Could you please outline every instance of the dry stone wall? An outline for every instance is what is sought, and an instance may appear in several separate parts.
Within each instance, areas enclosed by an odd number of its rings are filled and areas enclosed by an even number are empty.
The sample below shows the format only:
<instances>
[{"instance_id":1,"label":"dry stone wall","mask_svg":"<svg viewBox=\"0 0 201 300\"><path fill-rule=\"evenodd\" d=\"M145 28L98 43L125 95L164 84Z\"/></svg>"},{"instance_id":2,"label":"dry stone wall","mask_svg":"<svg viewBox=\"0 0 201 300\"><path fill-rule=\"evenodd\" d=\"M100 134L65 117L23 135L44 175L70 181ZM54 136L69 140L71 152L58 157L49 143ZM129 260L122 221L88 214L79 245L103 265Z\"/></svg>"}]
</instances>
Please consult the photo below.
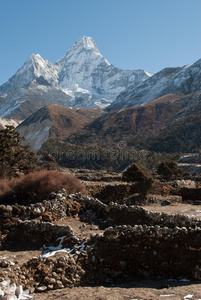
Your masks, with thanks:
<instances>
[{"instance_id":1,"label":"dry stone wall","mask_svg":"<svg viewBox=\"0 0 201 300\"><path fill-rule=\"evenodd\" d=\"M97 235L90 242L92 243L89 258L88 268L89 279L94 274L96 282L109 281L113 281L115 278L122 277L126 278L131 277L157 277L180 278L201 279L201 228L192 228L178 227L172 228L156 226L137 225L133 227L129 226L119 226L115 228L109 228L105 231L103 236Z\"/></svg>"},{"instance_id":2,"label":"dry stone wall","mask_svg":"<svg viewBox=\"0 0 201 300\"><path fill-rule=\"evenodd\" d=\"M6 276L4 275L3 280L10 278L17 284L34 291L40 292L47 290L93 283L114 283L123 280L134 278L154 277L161 278L176 278L201 279L201 228L173 227L175 228L162 227L158 225L153 226L141 225L130 226L122 225L124 226L111 227L107 228L103 234L98 234L83 242L79 239L78 244L72 246L68 253L60 253L53 257L43 257L41 256L33 258L20 268L13 268ZM66 245L64 240L63 246Z\"/></svg>"},{"instance_id":3,"label":"dry stone wall","mask_svg":"<svg viewBox=\"0 0 201 300\"><path fill-rule=\"evenodd\" d=\"M131 226L143 224L152 225L157 225L166 226L172 228L176 226L183 227L192 227L201 226L201 221L199 220L190 218L187 216L176 214L178 215L171 215L164 213L150 212L142 207L138 206L127 206L126 204L120 205L116 203L112 202L108 205L104 203L97 199L87 196L82 197L82 201L79 194L74 195L76 201L81 201L86 206L81 208L80 215L85 221L90 221L103 220L105 224L118 225L131 225Z\"/></svg>"},{"instance_id":4,"label":"dry stone wall","mask_svg":"<svg viewBox=\"0 0 201 300\"><path fill-rule=\"evenodd\" d=\"M40 256L32 259L20 267L16 267L9 263L0 261L0 281L9 279L16 284L37 292L53 289L85 284L111 282L128 278L155 277L201 279L201 225L199 220L182 215L170 215L163 213L157 213L149 212L142 207L122 205L113 202L106 204L95 198L78 194L68 196L63 192L56 194L52 194L52 199L27 206L11 205L0 205L0 224L2 246L7 249L25 245L26 248L39 248L44 245L57 247L59 243L61 249L65 248L66 253L60 252L52 257ZM97 234L86 240L79 239L75 236L71 227L62 225L55 225L44 218L44 214L52 216L51 219L63 219L78 213L80 218L88 222L96 222L107 229L102 234Z\"/></svg>"},{"instance_id":5,"label":"dry stone wall","mask_svg":"<svg viewBox=\"0 0 201 300\"><path fill-rule=\"evenodd\" d=\"M73 216L78 214L81 206L81 204L73 200L71 196L67 196L65 190L58 193L51 193L51 199L36 203L25 206L24 205L20 205L16 203L12 205L0 205L0 231L5 232L9 232L13 226L14 228L18 220L32 220L37 219L45 222L49 222L60 219L64 219L68 217Z\"/></svg>"},{"instance_id":6,"label":"dry stone wall","mask_svg":"<svg viewBox=\"0 0 201 300\"><path fill-rule=\"evenodd\" d=\"M10 249L40 249L44 245L53 245L58 244L57 239L64 236L68 237L70 243L70 238L73 245L74 236L72 228L69 226L56 225L48 222L44 222L35 220L31 220L23 221L19 220L16 226L12 228L12 229L6 236L2 243L3 248Z\"/></svg>"}]
</instances>

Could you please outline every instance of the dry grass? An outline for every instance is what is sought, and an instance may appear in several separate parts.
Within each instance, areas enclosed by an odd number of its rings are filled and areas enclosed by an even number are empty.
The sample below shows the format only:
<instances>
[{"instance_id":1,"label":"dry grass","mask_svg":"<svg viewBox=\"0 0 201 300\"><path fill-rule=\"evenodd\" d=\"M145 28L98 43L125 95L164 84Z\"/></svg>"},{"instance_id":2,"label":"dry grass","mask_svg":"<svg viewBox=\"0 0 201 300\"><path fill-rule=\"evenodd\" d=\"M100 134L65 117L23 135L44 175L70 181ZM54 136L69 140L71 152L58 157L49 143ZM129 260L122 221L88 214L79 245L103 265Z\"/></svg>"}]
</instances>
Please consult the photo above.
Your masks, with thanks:
<instances>
[{"instance_id":1,"label":"dry grass","mask_svg":"<svg viewBox=\"0 0 201 300\"><path fill-rule=\"evenodd\" d=\"M9 192L11 188L10 185L10 181L6 179L2 179L1 181L0 179L0 197L5 194Z\"/></svg>"},{"instance_id":2,"label":"dry grass","mask_svg":"<svg viewBox=\"0 0 201 300\"><path fill-rule=\"evenodd\" d=\"M1 203L7 203L16 202L20 204L25 204L38 202L48 198L49 194L52 192L57 192L63 188L66 190L67 194L75 193L80 192L86 193L85 187L82 185L81 181L72 175L57 171L36 171L20 177L9 182L5 180L0 182L0 197Z\"/></svg>"}]
</instances>

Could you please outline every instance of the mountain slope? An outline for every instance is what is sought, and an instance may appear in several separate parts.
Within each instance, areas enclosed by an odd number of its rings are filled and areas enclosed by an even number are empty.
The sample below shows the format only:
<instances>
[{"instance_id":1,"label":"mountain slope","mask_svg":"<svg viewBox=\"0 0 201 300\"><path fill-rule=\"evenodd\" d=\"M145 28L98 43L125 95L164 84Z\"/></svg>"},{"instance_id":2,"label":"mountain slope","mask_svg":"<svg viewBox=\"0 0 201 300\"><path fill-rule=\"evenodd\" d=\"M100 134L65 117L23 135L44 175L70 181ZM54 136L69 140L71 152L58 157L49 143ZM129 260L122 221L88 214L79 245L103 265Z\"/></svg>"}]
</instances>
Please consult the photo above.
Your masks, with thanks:
<instances>
[{"instance_id":1,"label":"mountain slope","mask_svg":"<svg viewBox=\"0 0 201 300\"><path fill-rule=\"evenodd\" d=\"M126 107L132 107L145 104L146 103L165 95L173 93L179 95L187 95L195 92L201 90L201 59L191 65L175 68L167 68L157 73L143 82L136 85L132 85L123 91L111 105L106 109L110 111L120 109Z\"/></svg>"},{"instance_id":2,"label":"mountain slope","mask_svg":"<svg viewBox=\"0 0 201 300\"><path fill-rule=\"evenodd\" d=\"M5 104L0 107L0 115L4 118L12 118L20 120L24 120L39 109L44 106L53 103L62 104L66 106L70 106L72 98L62 91L62 90L51 85L41 76L39 78L32 80L27 88L18 88L15 90L1 96L0 97L0 101L3 97Z\"/></svg>"},{"instance_id":3,"label":"mountain slope","mask_svg":"<svg viewBox=\"0 0 201 300\"><path fill-rule=\"evenodd\" d=\"M125 108L118 111L113 111L106 113L95 120L90 124L86 125L81 131L68 137L66 141L75 144L82 146L90 145L106 147L110 148L111 146L117 149L129 148L134 147L134 149L143 149L161 152L174 152L178 151L185 152L199 150L201 139L201 91L187 96L180 96L173 94L167 95L138 107L129 108Z\"/></svg>"},{"instance_id":4,"label":"mountain slope","mask_svg":"<svg viewBox=\"0 0 201 300\"><path fill-rule=\"evenodd\" d=\"M83 127L88 123L92 122L92 120L96 118L100 115L101 111L100 109L96 109L80 108L70 109L60 105L53 104L41 108L20 124L17 129L26 139L26 143L30 144L32 150L36 151L41 148L42 144L49 138L55 139L59 141L63 141L71 134L79 130Z\"/></svg>"},{"instance_id":5,"label":"mountain slope","mask_svg":"<svg viewBox=\"0 0 201 300\"><path fill-rule=\"evenodd\" d=\"M96 144L104 146L109 145L118 146L118 143L122 141L127 145L132 145L132 138L140 136L140 137L153 135L158 133L166 126L168 121L182 108L182 104L181 97L174 94L168 95L141 106L130 108L125 108L118 111L112 111L102 115L91 123L85 126L81 131L73 135L66 140L69 142L81 145Z\"/></svg>"},{"instance_id":6,"label":"mountain slope","mask_svg":"<svg viewBox=\"0 0 201 300\"><path fill-rule=\"evenodd\" d=\"M50 99L48 104L52 103L61 104L65 106L81 106L94 108L97 107L104 107L110 104L117 96L121 92L128 86L143 81L152 75L145 71L141 70L132 71L126 70L122 70L111 65L100 53L93 39L89 37L83 37L77 41L73 47L69 50L65 56L61 58L54 64L42 58L39 54L35 55L31 55L21 68L5 83L0 88L0 117L13 117L14 112L24 100L24 94L28 93L28 97L29 105L34 104L35 98L35 94L37 94L37 102L42 102L41 108L44 104L44 97ZM38 85L45 86L48 91L48 97L46 97L47 92L42 91L38 94L38 86L35 90L33 87L33 82L37 82ZM55 97L54 92L56 91L61 94Z\"/></svg>"},{"instance_id":7,"label":"mountain slope","mask_svg":"<svg viewBox=\"0 0 201 300\"><path fill-rule=\"evenodd\" d=\"M174 117L167 125L157 136L157 138L153 139L148 139L149 149L159 152L163 152L163 151L171 153L176 152L199 152L201 149L200 144L201 146L201 91L198 91L181 99L182 101L182 109L178 110Z\"/></svg>"}]
</instances>

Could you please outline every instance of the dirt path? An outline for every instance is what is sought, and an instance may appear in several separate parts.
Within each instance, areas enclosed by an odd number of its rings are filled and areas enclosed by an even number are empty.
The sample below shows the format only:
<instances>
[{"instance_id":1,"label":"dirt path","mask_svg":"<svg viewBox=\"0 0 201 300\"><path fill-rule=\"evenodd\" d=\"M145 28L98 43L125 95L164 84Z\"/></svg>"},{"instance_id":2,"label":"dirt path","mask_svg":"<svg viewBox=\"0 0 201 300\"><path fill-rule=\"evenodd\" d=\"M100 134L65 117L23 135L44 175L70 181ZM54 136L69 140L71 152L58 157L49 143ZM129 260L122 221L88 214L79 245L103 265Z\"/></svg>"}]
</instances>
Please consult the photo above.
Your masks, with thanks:
<instances>
[{"instance_id":1,"label":"dirt path","mask_svg":"<svg viewBox=\"0 0 201 300\"><path fill-rule=\"evenodd\" d=\"M124 285L113 287L96 286L94 287L75 287L70 289L68 288L60 290L49 291L46 293L40 294L35 294L36 299L45 300L65 299L74 300L109 300L147 300L154 299L152 300L161 299L173 299L177 300L186 299L201 299L201 283L182 283L178 282L174 285L180 285L167 288L160 288L171 283L169 281L155 280L147 280L145 281L137 281ZM191 295L187 298L183 298L189 295Z\"/></svg>"},{"instance_id":2,"label":"dirt path","mask_svg":"<svg viewBox=\"0 0 201 300\"><path fill-rule=\"evenodd\" d=\"M173 205L163 206L159 205L143 206L143 208L149 211L156 212L162 212L170 214L179 214L186 215L193 218L195 217L199 219L201 219L201 205L182 204L171 204Z\"/></svg>"}]
</instances>

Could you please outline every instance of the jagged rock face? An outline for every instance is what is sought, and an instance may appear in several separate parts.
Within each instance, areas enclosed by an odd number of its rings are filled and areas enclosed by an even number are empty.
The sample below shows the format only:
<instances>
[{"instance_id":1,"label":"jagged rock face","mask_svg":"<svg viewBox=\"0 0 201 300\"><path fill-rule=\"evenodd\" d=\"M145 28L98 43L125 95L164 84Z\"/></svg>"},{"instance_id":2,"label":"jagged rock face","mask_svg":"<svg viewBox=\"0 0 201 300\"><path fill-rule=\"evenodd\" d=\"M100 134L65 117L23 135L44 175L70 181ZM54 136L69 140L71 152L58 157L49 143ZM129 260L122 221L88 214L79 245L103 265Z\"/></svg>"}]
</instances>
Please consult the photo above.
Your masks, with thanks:
<instances>
[{"instance_id":1,"label":"jagged rock face","mask_svg":"<svg viewBox=\"0 0 201 300\"><path fill-rule=\"evenodd\" d=\"M94 103L99 106L103 106L108 104L107 100L113 101L119 93L132 83L145 80L150 74L142 70L130 71L129 70L125 71L111 65L100 53L93 39L88 37L83 37L82 39L78 40L74 46L67 52L67 54L56 63L58 70L59 77L58 81L62 89L71 95L75 94L74 105L79 104L79 97L84 98L84 106L94 107Z\"/></svg>"},{"instance_id":2,"label":"jagged rock face","mask_svg":"<svg viewBox=\"0 0 201 300\"><path fill-rule=\"evenodd\" d=\"M42 60L44 59L38 54L36 55L32 54L20 69L5 83L0 87L0 93L1 95L9 92L14 90L18 87L25 87L33 80L40 77L40 76L44 77L44 79L50 83L54 83L55 86L55 84L58 76L57 75L54 64L51 63L46 60Z\"/></svg>"},{"instance_id":3,"label":"jagged rock face","mask_svg":"<svg viewBox=\"0 0 201 300\"><path fill-rule=\"evenodd\" d=\"M136 85L132 85L122 92L117 98L107 109L112 110L120 109L126 107L131 107L141 105L151 101L168 94L187 95L195 92L201 90L201 84L200 80L201 72L201 59L192 65L188 65L183 67L173 68L166 68L147 79L147 80Z\"/></svg>"},{"instance_id":4,"label":"jagged rock face","mask_svg":"<svg viewBox=\"0 0 201 300\"><path fill-rule=\"evenodd\" d=\"M89 37L83 37L77 41L73 47L68 51L66 55L53 64L48 61L43 59L39 54L35 55L31 55L21 68L5 83L0 88L0 99L1 105L0 116L7 117L11 114L11 110L15 110L15 106L19 107L21 103L24 103L28 100L24 98L28 90L29 96L29 101L33 101L32 96L36 94L39 87L42 87L38 96L38 101L48 95L46 98L50 98L51 103L58 103L58 94L55 98L55 90L60 94L59 104L67 106L75 105L93 108L99 106L104 107L110 104L117 96L122 91L131 84L135 84L148 78L151 74L145 71L141 70L132 71L119 69L111 65L100 53L93 39ZM44 86L46 89L44 92Z\"/></svg>"}]
</instances>

